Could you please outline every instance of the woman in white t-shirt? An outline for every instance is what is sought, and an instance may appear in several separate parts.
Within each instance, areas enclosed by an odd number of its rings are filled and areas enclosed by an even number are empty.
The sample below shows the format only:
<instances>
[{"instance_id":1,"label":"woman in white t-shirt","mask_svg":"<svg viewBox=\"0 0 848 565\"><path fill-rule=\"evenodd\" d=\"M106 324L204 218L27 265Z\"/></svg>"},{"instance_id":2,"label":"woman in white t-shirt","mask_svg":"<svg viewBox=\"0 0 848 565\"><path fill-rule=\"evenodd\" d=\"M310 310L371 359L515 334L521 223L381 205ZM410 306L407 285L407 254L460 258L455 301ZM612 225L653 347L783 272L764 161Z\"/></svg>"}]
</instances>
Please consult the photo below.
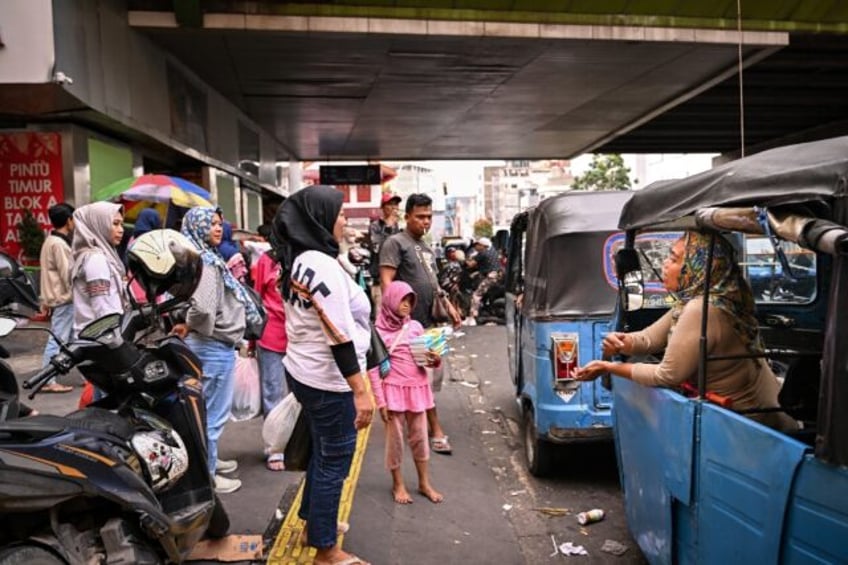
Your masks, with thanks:
<instances>
[{"instance_id":1,"label":"woman in white t-shirt","mask_svg":"<svg viewBox=\"0 0 848 565\"><path fill-rule=\"evenodd\" d=\"M75 226L72 249L73 261L71 273L74 313L73 335L75 336L89 323L106 315L118 312L123 313L128 305L126 289L126 272L117 250L123 236L123 206L109 202L95 202L76 209L73 215Z\"/></svg>"},{"instance_id":2,"label":"woman in white t-shirt","mask_svg":"<svg viewBox=\"0 0 848 565\"><path fill-rule=\"evenodd\" d=\"M366 563L343 551L337 544L337 531L345 529L336 522L343 483L349 471L356 445L357 430L370 425L374 409L372 397L366 385L365 356L370 343L370 303L364 292L343 269L337 260L345 222L341 192L329 186L314 186L298 190L282 204L274 222L274 228L280 242L281 276L288 342L284 363L288 385L303 408L312 439L312 455L308 466L302 500L298 515L306 522L304 542L318 549L313 563Z\"/></svg>"}]
</instances>

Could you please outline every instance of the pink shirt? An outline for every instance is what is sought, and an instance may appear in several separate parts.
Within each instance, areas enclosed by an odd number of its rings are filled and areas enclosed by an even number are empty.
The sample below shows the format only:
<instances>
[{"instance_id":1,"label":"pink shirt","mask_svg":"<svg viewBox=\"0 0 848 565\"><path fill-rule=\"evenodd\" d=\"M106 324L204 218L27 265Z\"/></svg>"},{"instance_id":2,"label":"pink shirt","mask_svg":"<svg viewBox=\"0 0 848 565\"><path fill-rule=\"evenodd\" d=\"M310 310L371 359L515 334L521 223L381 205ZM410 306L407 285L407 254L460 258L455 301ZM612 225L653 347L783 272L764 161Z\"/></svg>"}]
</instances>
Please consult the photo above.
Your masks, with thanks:
<instances>
[{"instance_id":1,"label":"pink shirt","mask_svg":"<svg viewBox=\"0 0 848 565\"><path fill-rule=\"evenodd\" d=\"M284 308L278 286L279 265L267 253L263 253L256 265L254 277L254 287L262 299L268 318L262 337L257 343L263 348L280 353L285 353L287 348L286 322Z\"/></svg>"},{"instance_id":2,"label":"pink shirt","mask_svg":"<svg viewBox=\"0 0 848 565\"><path fill-rule=\"evenodd\" d=\"M426 369L417 365L414 360L410 346L410 340L424 333L423 327L416 320L411 320L406 332L399 336L399 340L392 350L394 340L384 340L387 348L391 350L390 359L391 366L388 374L384 379L380 379L378 369L369 370L369 375L372 385L372 390L378 408L387 407L390 411L401 412L423 412L435 405Z\"/></svg>"}]
</instances>

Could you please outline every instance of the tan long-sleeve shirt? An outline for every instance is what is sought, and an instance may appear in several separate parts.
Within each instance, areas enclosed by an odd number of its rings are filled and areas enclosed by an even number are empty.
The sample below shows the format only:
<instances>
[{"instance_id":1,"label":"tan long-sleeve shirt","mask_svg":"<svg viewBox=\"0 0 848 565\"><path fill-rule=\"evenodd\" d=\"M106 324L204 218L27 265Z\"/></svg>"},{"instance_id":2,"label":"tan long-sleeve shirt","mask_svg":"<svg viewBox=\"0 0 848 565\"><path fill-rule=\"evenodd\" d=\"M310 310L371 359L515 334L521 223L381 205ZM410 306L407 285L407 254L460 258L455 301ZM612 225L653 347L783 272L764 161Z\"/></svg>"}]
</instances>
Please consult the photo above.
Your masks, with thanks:
<instances>
[{"instance_id":1,"label":"tan long-sleeve shirt","mask_svg":"<svg viewBox=\"0 0 848 565\"><path fill-rule=\"evenodd\" d=\"M62 237L50 234L45 240L40 253L40 299L43 306L53 308L72 302L72 293L70 273L72 261L72 251L70 246Z\"/></svg>"},{"instance_id":2,"label":"tan long-sleeve shirt","mask_svg":"<svg viewBox=\"0 0 848 565\"><path fill-rule=\"evenodd\" d=\"M688 380L695 383L698 371L700 332L702 316L703 300L692 300L685 305L670 338L669 333L672 322L672 311L668 312L653 324L643 330L631 334L634 354L658 353L666 348L661 363L634 363L632 373L632 380L648 386L676 387ZM779 406L777 398L780 386L773 372L764 360L747 358L710 361L707 366L707 391L733 399L733 410L775 407ZM750 352L734 328L730 314L710 304L708 314L707 337L708 355L715 356L743 355ZM754 419L777 429L797 429L797 424L784 413L770 413L750 415Z\"/></svg>"}]
</instances>

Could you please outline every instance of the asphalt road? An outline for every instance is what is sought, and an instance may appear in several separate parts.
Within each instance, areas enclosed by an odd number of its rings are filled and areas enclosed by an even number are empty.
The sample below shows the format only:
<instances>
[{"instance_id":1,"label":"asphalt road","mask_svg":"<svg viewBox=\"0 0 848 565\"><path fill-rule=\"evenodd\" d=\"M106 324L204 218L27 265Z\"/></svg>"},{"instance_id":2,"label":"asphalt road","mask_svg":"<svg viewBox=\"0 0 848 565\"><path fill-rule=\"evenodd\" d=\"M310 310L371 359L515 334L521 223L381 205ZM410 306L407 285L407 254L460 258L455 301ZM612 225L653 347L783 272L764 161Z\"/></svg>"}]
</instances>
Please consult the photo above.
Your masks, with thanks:
<instances>
[{"instance_id":1,"label":"asphalt road","mask_svg":"<svg viewBox=\"0 0 848 565\"><path fill-rule=\"evenodd\" d=\"M464 328L466 335L454 340L450 373L436 398L440 416L454 448L453 456L431 455L432 483L446 496L443 504L433 504L417 494L413 505L395 505L390 495L390 476L383 466L383 431L381 422L375 421L356 484L350 516L351 530L343 539L343 547L377 564L410 564L481 563L532 564L577 559L582 563L645 563L627 530L612 445L584 446L559 450L553 477L537 479L528 474L524 465L518 410L507 369L505 328L501 327ZM262 451L260 419L227 424L221 444L221 457L239 459L237 475L245 485L240 491L222 497L231 518L232 533L263 534L272 545L278 524L288 511L291 499L304 474L297 472L272 472L265 469ZM18 330L1 341L12 354L11 363L22 379L39 367L44 333ZM74 408L79 392L67 394L40 394L31 404L43 413L66 413ZM605 520L582 528L577 522L576 513L593 508L605 509ZM584 546L589 556L569 557L554 553L554 546L567 542ZM602 552L600 548L608 538L629 548L621 557ZM403 462L408 489L413 493L417 485L410 456ZM70 376L64 382L75 382L78 377Z\"/></svg>"}]
</instances>

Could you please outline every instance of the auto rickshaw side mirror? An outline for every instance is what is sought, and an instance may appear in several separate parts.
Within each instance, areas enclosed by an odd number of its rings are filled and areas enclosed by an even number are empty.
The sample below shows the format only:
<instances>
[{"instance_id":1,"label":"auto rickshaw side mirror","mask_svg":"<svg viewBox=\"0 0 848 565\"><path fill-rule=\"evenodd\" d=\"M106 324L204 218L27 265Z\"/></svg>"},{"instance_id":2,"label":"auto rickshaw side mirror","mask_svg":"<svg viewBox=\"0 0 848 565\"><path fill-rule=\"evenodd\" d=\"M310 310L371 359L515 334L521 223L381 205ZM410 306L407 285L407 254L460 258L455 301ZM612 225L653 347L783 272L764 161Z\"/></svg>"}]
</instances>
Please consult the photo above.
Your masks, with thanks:
<instances>
[{"instance_id":1,"label":"auto rickshaw side mirror","mask_svg":"<svg viewBox=\"0 0 848 565\"><path fill-rule=\"evenodd\" d=\"M639 256L636 250L631 248L623 248L618 251L615 256L615 260L616 274L620 283L620 290L623 301L623 305L626 311L634 311L642 308L644 300L644 283Z\"/></svg>"},{"instance_id":2,"label":"auto rickshaw side mirror","mask_svg":"<svg viewBox=\"0 0 848 565\"><path fill-rule=\"evenodd\" d=\"M634 311L642 308L644 301L644 285L641 271L632 271L624 275L623 282L623 293L625 300L626 311Z\"/></svg>"}]
</instances>

